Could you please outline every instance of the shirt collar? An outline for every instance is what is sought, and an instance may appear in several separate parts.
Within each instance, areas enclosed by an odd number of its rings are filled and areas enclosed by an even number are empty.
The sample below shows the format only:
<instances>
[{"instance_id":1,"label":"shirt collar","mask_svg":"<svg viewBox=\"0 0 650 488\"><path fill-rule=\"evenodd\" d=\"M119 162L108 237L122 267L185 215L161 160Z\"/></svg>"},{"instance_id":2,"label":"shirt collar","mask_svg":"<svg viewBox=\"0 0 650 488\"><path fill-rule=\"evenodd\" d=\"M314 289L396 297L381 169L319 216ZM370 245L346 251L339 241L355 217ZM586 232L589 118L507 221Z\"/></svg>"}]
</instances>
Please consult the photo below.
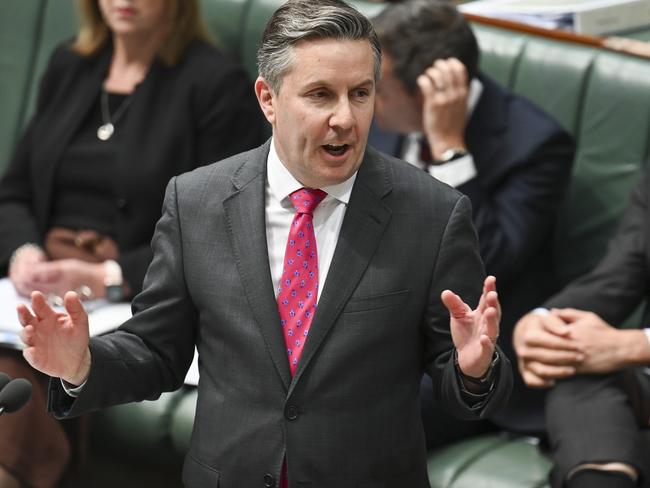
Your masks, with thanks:
<instances>
[{"instance_id":1,"label":"shirt collar","mask_svg":"<svg viewBox=\"0 0 650 488\"><path fill-rule=\"evenodd\" d=\"M274 139L272 138L267 161L267 179L270 189L271 195L280 202L288 198L290 194L304 186L293 176L280 159L275 148ZM326 200L331 197L346 205L348 204L357 173L356 171L350 178L339 184L324 187L320 188L328 194Z\"/></svg>"}]
</instances>

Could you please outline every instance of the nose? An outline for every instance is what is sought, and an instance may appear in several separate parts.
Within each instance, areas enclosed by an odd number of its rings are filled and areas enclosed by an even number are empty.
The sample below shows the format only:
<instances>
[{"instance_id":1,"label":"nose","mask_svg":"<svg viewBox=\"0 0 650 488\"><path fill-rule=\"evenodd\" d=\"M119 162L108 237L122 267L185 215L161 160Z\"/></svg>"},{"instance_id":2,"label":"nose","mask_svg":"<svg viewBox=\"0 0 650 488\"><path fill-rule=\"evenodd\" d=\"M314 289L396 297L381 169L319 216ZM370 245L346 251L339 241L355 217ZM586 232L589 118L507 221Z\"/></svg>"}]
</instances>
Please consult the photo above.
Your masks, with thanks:
<instances>
[{"instance_id":1,"label":"nose","mask_svg":"<svg viewBox=\"0 0 650 488\"><path fill-rule=\"evenodd\" d=\"M338 103L334 109L333 113L331 115L329 123L332 128L337 128L345 130L351 129L355 123L355 118L350 100L346 98Z\"/></svg>"}]
</instances>

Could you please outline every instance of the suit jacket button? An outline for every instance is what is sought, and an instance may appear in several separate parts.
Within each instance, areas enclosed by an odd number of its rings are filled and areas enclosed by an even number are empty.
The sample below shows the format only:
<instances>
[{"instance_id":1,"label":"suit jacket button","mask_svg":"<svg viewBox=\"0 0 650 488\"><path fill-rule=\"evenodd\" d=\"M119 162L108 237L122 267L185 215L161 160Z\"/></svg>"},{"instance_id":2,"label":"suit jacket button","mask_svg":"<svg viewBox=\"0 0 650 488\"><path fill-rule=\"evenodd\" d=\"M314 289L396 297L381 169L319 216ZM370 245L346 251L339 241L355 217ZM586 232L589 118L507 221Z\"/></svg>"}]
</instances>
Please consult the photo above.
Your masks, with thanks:
<instances>
[{"instance_id":1,"label":"suit jacket button","mask_svg":"<svg viewBox=\"0 0 650 488\"><path fill-rule=\"evenodd\" d=\"M115 202L116 205L119 210L123 212L125 211L127 207L127 203L128 203L126 198L118 198Z\"/></svg>"},{"instance_id":2,"label":"suit jacket button","mask_svg":"<svg viewBox=\"0 0 650 488\"><path fill-rule=\"evenodd\" d=\"M293 421L297 420L299 415L298 411L298 407L294 405L288 405L285 410L285 418L290 421Z\"/></svg>"},{"instance_id":3,"label":"suit jacket button","mask_svg":"<svg viewBox=\"0 0 650 488\"><path fill-rule=\"evenodd\" d=\"M264 484L265 488L273 488L276 486L275 477L270 474L265 474L264 477Z\"/></svg>"}]
</instances>

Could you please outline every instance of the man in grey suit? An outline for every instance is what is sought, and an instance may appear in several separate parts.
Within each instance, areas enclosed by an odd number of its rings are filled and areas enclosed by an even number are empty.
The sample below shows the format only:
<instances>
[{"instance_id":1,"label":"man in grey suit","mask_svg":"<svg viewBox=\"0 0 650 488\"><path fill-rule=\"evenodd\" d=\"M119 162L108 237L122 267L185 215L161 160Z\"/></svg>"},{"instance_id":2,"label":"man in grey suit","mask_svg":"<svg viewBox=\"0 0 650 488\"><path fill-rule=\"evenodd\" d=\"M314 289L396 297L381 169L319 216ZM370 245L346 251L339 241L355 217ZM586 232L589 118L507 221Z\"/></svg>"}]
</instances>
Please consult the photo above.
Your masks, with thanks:
<instances>
[{"instance_id":1,"label":"man in grey suit","mask_svg":"<svg viewBox=\"0 0 650 488\"><path fill-rule=\"evenodd\" d=\"M428 487L424 441L419 412L419 381L424 369L433 377L435 400L464 419L485 418L505 403L512 383L511 367L496 345L500 313L494 277L484 279L468 199L413 167L366 147L382 54L370 21L339 0L291 0L276 12L267 25L258 54L259 73L255 88L262 110L273 127L273 138L261 147L171 180L152 245L155 252L142 291L133 302L134 317L113 334L88 340L88 319L75 293L65 295L66 313L55 314L38 292L32 295L32 309L19 307L28 362L53 377L50 409L60 416L76 415L94 408L151 398L180 386L197 347L200 378L194 430L182 477L188 487L310 486L339 488L391 486Z\"/></svg>"}]
</instances>

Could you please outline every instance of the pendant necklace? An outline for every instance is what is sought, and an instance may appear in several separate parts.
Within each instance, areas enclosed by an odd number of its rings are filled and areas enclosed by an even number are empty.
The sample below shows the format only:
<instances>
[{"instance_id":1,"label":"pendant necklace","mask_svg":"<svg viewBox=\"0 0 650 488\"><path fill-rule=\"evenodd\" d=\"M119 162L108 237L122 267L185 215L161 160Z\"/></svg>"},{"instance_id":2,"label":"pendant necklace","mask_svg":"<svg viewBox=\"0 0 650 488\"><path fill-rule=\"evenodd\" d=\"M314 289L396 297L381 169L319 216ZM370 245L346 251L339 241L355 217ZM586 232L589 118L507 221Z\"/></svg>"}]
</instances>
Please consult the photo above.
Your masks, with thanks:
<instances>
[{"instance_id":1,"label":"pendant necklace","mask_svg":"<svg viewBox=\"0 0 650 488\"><path fill-rule=\"evenodd\" d=\"M132 99L130 94L120 105L111 118L108 101L108 91L102 90L100 99L102 119L102 125L97 130L97 135L98 139L105 141L111 138L115 130L115 125L124 114Z\"/></svg>"}]
</instances>

